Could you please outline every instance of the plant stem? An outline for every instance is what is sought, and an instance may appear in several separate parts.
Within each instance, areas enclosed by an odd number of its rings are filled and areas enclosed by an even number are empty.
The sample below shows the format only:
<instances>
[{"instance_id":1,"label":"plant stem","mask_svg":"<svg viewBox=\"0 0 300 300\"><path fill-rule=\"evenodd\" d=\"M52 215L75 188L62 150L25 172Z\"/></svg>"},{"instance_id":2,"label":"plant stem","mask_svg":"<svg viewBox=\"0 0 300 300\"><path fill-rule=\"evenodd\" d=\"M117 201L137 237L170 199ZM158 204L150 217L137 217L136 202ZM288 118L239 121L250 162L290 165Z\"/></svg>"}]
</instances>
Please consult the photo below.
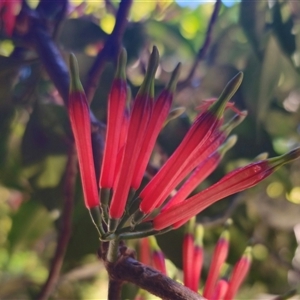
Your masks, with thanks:
<instances>
[{"instance_id":1,"label":"plant stem","mask_svg":"<svg viewBox=\"0 0 300 300\"><path fill-rule=\"evenodd\" d=\"M121 293L122 281L110 279L109 281L108 292L108 300L117 300L121 299Z\"/></svg>"},{"instance_id":2,"label":"plant stem","mask_svg":"<svg viewBox=\"0 0 300 300\"><path fill-rule=\"evenodd\" d=\"M118 257L119 239L118 235L115 239L109 242L107 254L107 258L106 258L109 263L113 263L117 261Z\"/></svg>"}]
</instances>

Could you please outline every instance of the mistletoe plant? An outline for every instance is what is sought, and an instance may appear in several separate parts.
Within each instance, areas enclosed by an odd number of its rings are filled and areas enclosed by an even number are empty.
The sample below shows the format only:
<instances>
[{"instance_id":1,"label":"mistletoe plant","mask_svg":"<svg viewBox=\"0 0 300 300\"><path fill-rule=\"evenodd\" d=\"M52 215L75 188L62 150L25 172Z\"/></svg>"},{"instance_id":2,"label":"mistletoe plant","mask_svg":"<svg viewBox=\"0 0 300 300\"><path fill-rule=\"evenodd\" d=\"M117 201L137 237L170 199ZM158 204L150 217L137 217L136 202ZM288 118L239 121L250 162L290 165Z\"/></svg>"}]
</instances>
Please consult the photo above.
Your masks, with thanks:
<instances>
[{"instance_id":1,"label":"mistletoe plant","mask_svg":"<svg viewBox=\"0 0 300 300\"><path fill-rule=\"evenodd\" d=\"M124 254L124 240L133 239L160 234L178 228L209 206L226 197L254 186L282 166L300 156L300 147L281 156L254 162L229 173L216 183L189 198L190 193L217 167L223 155L234 143L235 137L228 137L230 131L245 118L247 112L238 110L230 100L242 82L243 74L239 73L227 84L219 98L206 101L191 127L179 146L154 176L148 175L146 186L143 182L155 143L160 131L170 116L173 99L180 68L180 64L175 68L165 89L154 100L154 78L159 59L158 48L154 47L149 59L147 71L143 82L134 100L130 99L127 92L126 75L126 53L123 49L119 56L118 67L112 86L108 102L108 117L105 146L99 182L97 183L91 139L91 121L88 103L80 81L77 63L74 55L70 55L70 70L71 82L68 109L77 150L85 204L98 231L100 240L108 247L100 254L105 263L113 280L112 268ZM224 112L228 109L232 109L236 115L228 122L224 122ZM215 287L208 283L210 292L204 291L209 300ZM109 299L115 299L115 288L110 290ZM150 290L167 300L168 296L156 291ZM122 285L122 279L116 278L119 284Z\"/></svg>"}]
</instances>

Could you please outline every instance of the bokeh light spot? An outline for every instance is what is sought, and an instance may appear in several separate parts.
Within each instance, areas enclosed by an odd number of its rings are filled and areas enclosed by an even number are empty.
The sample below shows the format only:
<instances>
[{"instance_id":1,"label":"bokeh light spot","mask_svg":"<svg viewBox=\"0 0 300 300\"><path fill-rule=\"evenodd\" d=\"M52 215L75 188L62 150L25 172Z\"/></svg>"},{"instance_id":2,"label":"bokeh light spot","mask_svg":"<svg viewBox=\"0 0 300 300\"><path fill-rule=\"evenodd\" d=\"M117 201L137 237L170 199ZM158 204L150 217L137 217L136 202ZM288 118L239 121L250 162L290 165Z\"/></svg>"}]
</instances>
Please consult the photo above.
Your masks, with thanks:
<instances>
[{"instance_id":1,"label":"bokeh light spot","mask_svg":"<svg viewBox=\"0 0 300 300\"><path fill-rule=\"evenodd\" d=\"M283 192L284 191L284 187L283 187L282 183L278 182L272 182L272 183L268 185L267 189L267 193L270 198L276 198L280 196Z\"/></svg>"},{"instance_id":2,"label":"bokeh light spot","mask_svg":"<svg viewBox=\"0 0 300 300\"><path fill-rule=\"evenodd\" d=\"M286 198L291 202L296 204L300 204L300 187L294 187L289 194L286 195Z\"/></svg>"},{"instance_id":3,"label":"bokeh light spot","mask_svg":"<svg viewBox=\"0 0 300 300\"><path fill-rule=\"evenodd\" d=\"M268 250L265 245L259 244L257 244L253 246L253 248L252 253L254 258L258 260L265 260L268 256Z\"/></svg>"}]
</instances>

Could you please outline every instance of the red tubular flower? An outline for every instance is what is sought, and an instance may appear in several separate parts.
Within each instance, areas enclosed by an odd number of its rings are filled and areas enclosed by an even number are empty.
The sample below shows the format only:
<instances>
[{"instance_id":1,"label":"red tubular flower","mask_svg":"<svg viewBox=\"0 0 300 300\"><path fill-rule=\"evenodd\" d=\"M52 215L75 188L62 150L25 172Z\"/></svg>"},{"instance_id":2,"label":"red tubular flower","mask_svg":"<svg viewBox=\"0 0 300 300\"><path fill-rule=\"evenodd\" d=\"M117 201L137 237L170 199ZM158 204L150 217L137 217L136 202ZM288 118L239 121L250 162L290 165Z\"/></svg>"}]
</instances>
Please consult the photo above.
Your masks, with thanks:
<instances>
[{"instance_id":1,"label":"red tubular flower","mask_svg":"<svg viewBox=\"0 0 300 300\"><path fill-rule=\"evenodd\" d=\"M163 253L160 249L159 251L153 251L152 255L153 265L154 267L162 273L166 275L166 271L165 258Z\"/></svg>"},{"instance_id":2,"label":"red tubular flower","mask_svg":"<svg viewBox=\"0 0 300 300\"><path fill-rule=\"evenodd\" d=\"M172 180L170 183L169 187L162 192L157 200L156 208L160 207L163 202L169 195L179 184L195 167L201 168L202 179L198 178L198 182L194 181L196 185L195 186L201 183L201 180L203 180L214 170L212 165L209 172L208 167L204 175L204 170L203 162L223 143L227 136L233 128L239 124L245 117L246 113L243 113L243 115L237 115L227 124L223 126L225 128L215 130L215 131L202 147L195 151L193 155L188 158L188 163L182 171L177 177L173 176ZM180 199L184 200L186 198L182 198L182 194L177 196L178 192L175 197L177 198L176 201L173 197L172 204L175 204ZM212 158L208 164L213 164L213 160ZM186 189L181 188L181 191L188 191ZM167 207L172 203L168 202ZM191 177L187 180L190 181ZM202 166L200 167L199 164ZM214 160L217 161L217 159Z\"/></svg>"},{"instance_id":3,"label":"red tubular flower","mask_svg":"<svg viewBox=\"0 0 300 300\"><path fill-rule=\"evenodd\" d=\"M220 272L221 268L226 260L228 254L229 246L229 234L228 230L225 230L220 237L215 248L212 258L208 275L204 289L203 296L208 299L210 299L213 295L215 288Z\"/></svg>"},{"instance_id":4,"label":"red tubular flower","mask_svg":"<svg viewBox=\"0 0 300 300\"><path fill-rule=\"evenodd\" d=\"M123 117L126 105L127 89L125 70L126 62L126 53L124 48L119 56L118 69L114 81L113 80L111 91L109 96L108 107L107 128L105 145L102 166L101 174L99 184L100 188L105 188L109 189L113 187L113 182L115 175L116 165L118 152L120 150L118 146L122 129Z\"/></svg>"},{"instance_id":5,"label":"red tubular flower","mask_svg":"<svg viewBox=\"0 0 300 300\"><path fill-rule=\"evenodd\" d=\"M124 148L124 152L120 166L120 170L115 170L118 174L116 181L116 185L113 194L109 211L110 218L115 220L110 222L109 230L114 230L112 223L118 222L118 221L123 215L132 180L137 161L138 156L140 152L148 122L150 118L152 110L152 90L152 83L158 64L158 53L156 48L154 47L150 57L149 64L146 76L138 94L137 94L130 117L126 142Z\"/></svg>"},{"instance_id":6,"label":"red tubular flower","mask_svg":"<svg viewBox=\"0 0 300 300\"><path fill-rule=\"evenodd\" d=\"M179 74L180 64L174 70L168 86L162 92L158 97L154 104L152 114L147 127L142 147L137 160L136 167L134 172L131 186L134 190L138 189L140 185L151 154L155 144L156 140L161 129L169 113L172 104L174 91L175 91L177 79Z\"/></svg>"},{"instance_id":7,"label":"red tubular flower","mask_svg":"<svg viewBox=\"0 0 300 300\"><path fill-rule=\"evenodd\" d=\"M166 210L178 203L184 201L189 194L204 180L213 172L220 162L226 151L230 149L235 143L237 139L237 136L232 136L227 142L220 147L201 163L199 165L187 180L182 186L176 194L165 206L162 211ZM209 147L208 150L209 152L211 147ZM211 146L214 147L214 145Z\"/></svg>"},{"instance_id":8,"label":"red tubular flower","mask_svg":"<svg viewBox=\"0 0 300 300\"><path fill-rule=\"evenodd\" d=\"M149 238L151 249L152 254L152 258L153 266L162 273L166 275L166 271L165 258L163 253L160 249L157 244L154 236L150 236Z\"/></svg>"},{"instance_id":9,"label":"red tubular flower","mask_svg":"<svg viewBox=\"0 0 300 300\"><path fill-rule=\"evenodd\" d=\"M185 286L193 290L193 284L194 256L194 234L195 218L192 218L189 222L184 235L183 242L183 281ZM198 286L197 288L196 292L198 290Z\"/></svg>"},{"instance_id":10,"label":"red tubular flower","mask_svg":"<svg viewBox=\"0 0 300 300\"><path fill-rule=\"evenodd\" d=\"M198 291L200 276L202 268L203 260L203 249L202 242L203 232L203 228L200 224L195 227L195 218L192 218L189 222L184 236L183 245L183 265L184 285L188 287L192 290L196 292Z\"/></svg>"},{"instance_id":11,"label":"red tubular flower","mask_svg":"<svg viewBox=\"0 0 300 300\"><path fill-rule=\"evenodd\" d=\"M87 100L84 93L83 88L80 82L77 62L75 56L71 53L70 60L70 90L68 102L68 111L77 151L79 166L83 188L84 198L86 207L89 209L99 205L98 188L97 189L96 179L92 149L91 134L91 129L89 111Z\"/></svg>"},{"instance_id":12,"label":"red tubular flower","mask_svg":"<svg viewBox=\"0 0 300 300\"><path fill-rule=\"evenodd\" d=\"M150 254L150 245L149 238L147 237L139 240L139 259L142 263L147 265L151 265Z\"/></svg>"},{"instance_id":13,"label":"red tubular flower","mask_svg":"<svg viewBox=\"0 0 300 300\"><path fill-rule=\"evenodd\" d=\"M201 225L197 225L195 231L195 237L194 256L193 276L192 291L193 289L196 293L198 290L199 284L203 263L204 254L203 247L203 241L202 243L203 235L203 228Z\"/></svg>"},{"instance_id":14,"label":"red tubular flower","mask_svg":"<svg viewBox=\"0 0 300 300\"><path fill-rule=\"evenodd\" d=\"M118 147L118 151L117 155L115 168L113 182L113 189L117 188L116 187L117 179L119 175L120 170L119 166L121 165L123 156L124 155L124 151L126 140L128 130L129 122L129 111L126 109L123 115L122 122L121 130L119 138Z\"/></svg>"},{"instance_id":15,"label":"red tubular flower","mask_svg":"<svg viewBox=\"0 0 300 300\"><path fill-rule=\"evenodd\" d=\"M221 126L223 119L223 113L228 102L241 83L243 77L242 73L238 73L226 86L218 101L217 101L205 111L200 114L179 146L168 160L143 190L138 197L141 198L140 211L145 214L149 213L156 207L160 206L164 200L161 196L163 193L169 194L172 190L172 183L178 177L190 162L196 152L203 147L215 130Z\"/></svg>"},{"instance_id":16,"label":"red tubular flower","mask_svg":"<svg viewBox=\"0 0 300 300\"><path fill-rule=\"evenodd\" d=\"M179 203L160 213L153 221L153 226L155 230L160 230L169 226L172 225L173 228L177 228L187 221L193 216L199 213L203 210L217 201L235 193L242 191L255 185L271 174L283 165L299 157L300 155L300 148L298 148L284 155L277 157L250 164L244 167L239 168L231 172L225 176L218 182L201 192L187 199L183 203Z\"/></svg>"},{"instance_id":17,"label":"red tubular flower","mask_svg":"<svg viewBox=\"0 0 300 300\"><path fill-rule=\"evenodd\" d=\"M222 279L220 279L217 284L213 295L211 299L212 300L227 300L227 296L225 299L226 292L227 294L228 286L228 282L226 280Z\"/></svg>"},{"instance_id":18,"label":"red tubular flower","mask_svg":"<svg viewBox=\"0 0 300 300\"><path fill-rule=\"evenodd\" d=\"M233 300L239 288L246 277L247 274L251 265L251 249L249 246L245 251L242 257L236 264L233 269L231 277L229 281L228 289L226 295L223 299L229 300Z\"/></svg>"},{"instance_id":19,"label":"red tubular flower","mask_svg":"<svg viewBox=\"0 0 300 300\"><path fill-rule=\"evenodd\" d=\"M163 209L164 210L169 207L169 205L185 200L185 197L193 190L192 185L194 188L212 172L219 162L217 155L213 157L208 161L207 160L210 155L223 143L233 128L234 128L243 121L246 115L246 112L241 112L237 115L220 129L216 130L207 141L203 147L199 148L193 155L193 156L189 158L189 162L184 169L176 179L173 176L172 184L170 184L169 188L164 190L164 191L160 196L158 203L156 204L156 208L160 206L165 199L166 199L173 189L175 189L184 178L197 166L198 171L198 175L192 174L184 185L168 203ZM221 154L220 160L222 156Z\"/></svg>"},{"instance_id":20,"label":"red tubular flower","mask_svg":"<svg viewBox=\"0 0 300 300\"><path fill-rule=\"evenodd\" d=\"M221 127L216 130L211 136L204 147L199 149L194 154L191 158L189 163L182 173L187 174L201 163L206 159L219 148L229 135L231 131L243 121L247 115L247 111L242 111L237 114L228 122Z\"/></svg>"}]
</instances>

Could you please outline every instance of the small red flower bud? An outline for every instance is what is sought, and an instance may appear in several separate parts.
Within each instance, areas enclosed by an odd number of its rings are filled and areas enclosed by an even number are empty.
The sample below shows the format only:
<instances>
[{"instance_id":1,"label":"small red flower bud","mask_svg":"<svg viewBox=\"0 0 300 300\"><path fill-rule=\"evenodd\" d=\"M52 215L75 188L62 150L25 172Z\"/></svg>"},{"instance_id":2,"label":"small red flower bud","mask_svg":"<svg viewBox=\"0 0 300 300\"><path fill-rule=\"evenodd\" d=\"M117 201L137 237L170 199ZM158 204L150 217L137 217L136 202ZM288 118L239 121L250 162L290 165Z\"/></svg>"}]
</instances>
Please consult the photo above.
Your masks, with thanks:
<instances>
[{"instance_id":1,"label":"small red flower bud","mask_svg":"<svg viewBox=\"0 0 300 300\"><path fill-rule=\"evenodd\" d=\"M227 300L227 298L225 298L226 293L228 289L228 282L226 280L222 279L220 279L217 284L212 297L211 300Z\"/></svg>"},{"instance_id":2,"label":"small red flower bud","mask_svg":"<svg viewBox=\"0 0 300 300\"><path fill-rule=\"evenodd\" d=\"M162 273L166 275L166 271L165 258L163 253L159 247L158 246L156 240L154 236L150 236L149 238L152 255L152 258L153 266Z\"/></svg>"},{"instance_id":3,"label":"small red flower bud","mask_svg":"<svg viewBox=\"0 0 300 300\"><path fill-rule=\"evenodd\" d=\"M192 289L196 292L198 291L200 278L203 264L204 254L202 239L203 239L203 228L201 225L197 225L195 231L195 237L194 256L193 279Z\"/></svg>"},{"instance_id":4,"label":"small red flower bud","mask_svg":"<svg viewBox=\"0 0 300 300\"><path fill-rule=\"evenodd\" d=\"M233 269L231 277L229 281L228 289L224 299L229 300L233 300L239 288L245 279L250 268L251 264L251 247L247 247L242 257L236 264Z\"/></svg>"},{"instance_id":5,"label":"small red flower bud","mask_svg":"<svg viewBox=\"0 0 300 300\"><path fill-rule=\"evenodd\" d=\"M194 236L195 218L192 218L189 222L186 228L186 231L183 238L183 259L183 279L184 285L191 289L193 289L193 284L194 256Z\"/></svg>"},{"instance_id":6,"label":"small red flower bud","mask_svg":"<svg viewBox=\"0 0 300 300\"><path fill-rule=\"evenodd\" d=\"M207 279L205 285L203 295L205 298L210 299L213 295L215 288L220 272L221 268L226 260L228 254L229 248L229 234L228 230L225 230L222 234L218 241L213 254Z\"/></svg>"},{"instance_id":7,"label":"small red flower bud","mask_svg":"<svg viewBox=\"0 0 300 300\"><path fill-rule=\"evenodd\" d=\"M143 264L151 266L149 265L151 265L150 246L149 238L147 237L139 240L139 259Z\"/></svg>"}]
</instances>

